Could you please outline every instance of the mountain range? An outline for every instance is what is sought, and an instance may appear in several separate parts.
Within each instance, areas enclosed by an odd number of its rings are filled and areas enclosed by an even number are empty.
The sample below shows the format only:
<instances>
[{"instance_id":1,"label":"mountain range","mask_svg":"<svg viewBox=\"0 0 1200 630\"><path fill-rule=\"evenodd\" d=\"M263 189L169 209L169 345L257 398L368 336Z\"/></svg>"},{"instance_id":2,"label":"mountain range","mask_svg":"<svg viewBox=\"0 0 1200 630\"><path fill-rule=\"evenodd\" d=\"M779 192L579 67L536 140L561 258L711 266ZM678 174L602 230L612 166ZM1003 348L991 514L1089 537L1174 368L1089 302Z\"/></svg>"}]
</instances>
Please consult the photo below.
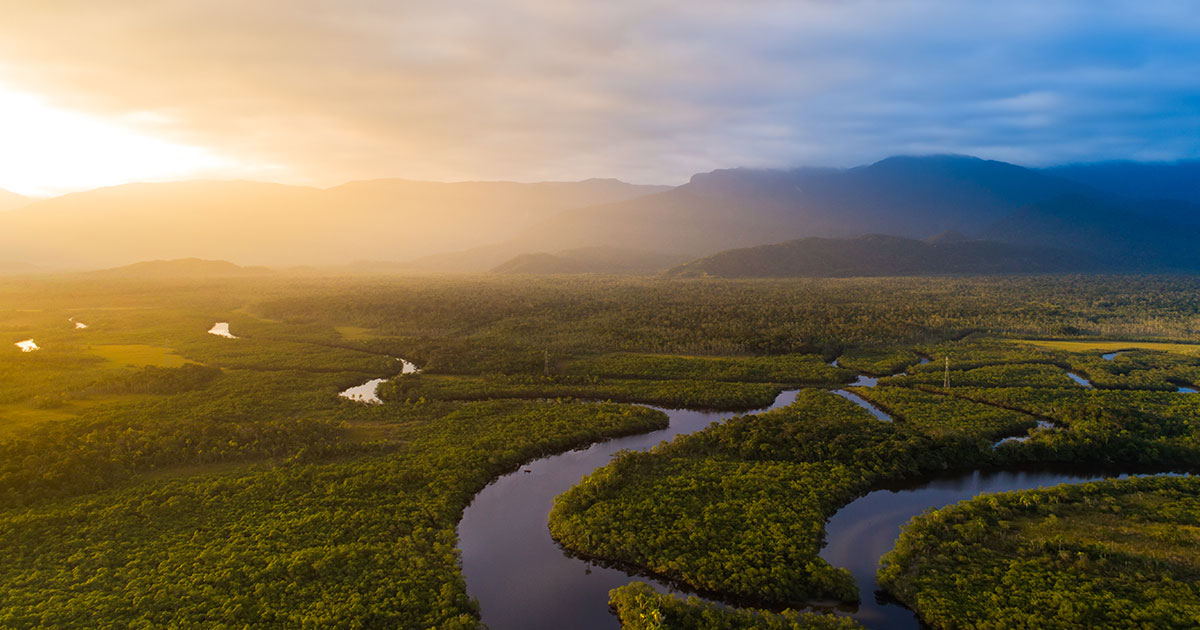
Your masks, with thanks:
<instances>
[{"instance_id":1,"label":"mountain range","mask_svg":"<svg viewBox=\"0 0 1200 630\"><path fill-rule=\"evenodd\" d=\"M1098 191L1134 199L1174 199L1196 204L1200 202L1200 161L1193 160L1170 163L1142 163L1126 161L1118 161L1060 166L1041 170L1045 174L1070 180L1086 185Z\"/></svg>"},{"instance_id":2,"label":"mountain range","mask_svg":"<svg viewBox=\"0 0 1200 630\"><path fill-rule=\"evenodd\" d=\"M653 195L560 213L535 225L511 241L514 249L526 251L536 243L551 243L560 248L592 246L620 246L700 256L733 247L745 247L810 236L849 237L872 233L921 238L952 229L970 236L1027 205L1064 195L1085 193L1084 185L1009 164L954 156L921 157L893 157L867 166L842 170L806 168L785 171L740 169L722 170L693 176L687 184Z\"/></svg>"},{"instance_id":3,"label":"mountain range","mask_svg":"<svg viewBox=\"0 0 1200 630\"><path fill-rule=\"evenodd\" d=\"M322 189L244 182L196 182L125 185L36 202L0 214L0 245L5 258L40 265L100 266L183 256L227 259L249 264L343 266L356 261L382 261L339 268L367 271L425 270L512 273L651 273L682 263L675 273L719 275L877 275L911 268L911 273L1021 273L1051 271L1197 271L1200 261L1193 245L1200 237L1200 192L1194 182L1200 163L1165 164L1113 162L1034 169L969 156L897 156L857 168L731 169L698 174L677 188L638 186L612 180L532 184L497 182L436 183L381 179ZM876 260L873 264L852 264L845 259ZM928 240L932 235L948 233L960 236Z\"/></svg>"},{"instance_id":4,"label":"mountain range","mask_svg":"<svg viewBox=\"0 0 1200 630\"><path fill-rule=\"evenodd\" d=\"M537 244L552 243L555 247L621 246L703 258L725 250L740 250L690 269L721 263L725 271L713 275L748 275L750 269L761 269L765 275L885 275L912 266L912 273L1023 273L1039 271L1081 271L1140 272L1200 270L1200 257L1193 243L1200 242L1200 207L1191 202L1198 185L1178 176L1189 165L1109 163L1040 170L964 156L893 157L856 169L730 170L702 174L672 190L605 205L559 213L535 225L503 245L463 253L463 258L530 250ZM853 256L879 258L867 250L885 243L857 238L868 234L897 236L910 241L886 241L893 264L854 265L843 259ZM917 241L947 231L958 233L968 242L950 247ZM922 248L938 265L909 265ZM1146 190L1146 181L1175 181L1162 189ZM782 246L745 251L749 248L782 242ZM732 264L731 259L749 256L756 260ZM1104 180L1103 191L1090 184L1099 178ZM781 257L769 265L762 259L771 255ZM967 260L966 252L975 252L981 260Z\"/></svg>"}]
</instances>

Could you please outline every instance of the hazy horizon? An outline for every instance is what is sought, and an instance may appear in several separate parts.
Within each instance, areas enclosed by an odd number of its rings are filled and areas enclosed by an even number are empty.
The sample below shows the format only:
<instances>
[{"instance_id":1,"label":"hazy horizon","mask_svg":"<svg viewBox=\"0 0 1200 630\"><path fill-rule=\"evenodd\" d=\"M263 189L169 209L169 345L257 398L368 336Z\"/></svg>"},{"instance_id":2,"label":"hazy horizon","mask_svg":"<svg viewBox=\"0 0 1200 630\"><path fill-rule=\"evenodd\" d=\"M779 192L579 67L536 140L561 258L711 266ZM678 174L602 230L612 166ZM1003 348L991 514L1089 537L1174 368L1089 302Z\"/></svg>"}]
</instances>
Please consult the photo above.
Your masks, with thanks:
<instances>
[{"instance_id":1,"label":"hazy horizon","mask_svg":"<svg viewBox=\"0 0 1200 630\"><path fill-rule=\"evenodd\" d=\"M389 181L427 184L560 184L583 183L593 181L612 181L639 186L672 188L686 184L692 177L716 171L734 171L749 170L786 172L812 168L819 169L846 170L863 167L891 158L902 157L960 157L999 162L1005 161L978 155L947 153L914 154L883 155L879 160L845 166L833 166L815 162L803 164L760 167L733 165L690 174L682 180L670 182L631 181L615 177L582 177L578 179L536 180L506 179L417 179L401 176L384 176L365 179L352 179L327 185L316 185L273 180L268 178L259 179L238 177L224 178L173 178L134 180L93 187L46 194L28 194L5 188L0 189L35 201L46 200L71 194L132 185L204 183L246 183L275 184L288 187L327 191L352 184ZM1011 164L1033 169L1050 169L1074 166L1115 165L1126 164L1162 166L1186 165L1200 162L1200 158L1182 158L1170 160L1142 160L1116 157L1111 159L1091 161L1075 161L1035 166L1017 163Z\"/></svg>"}]
</instances>

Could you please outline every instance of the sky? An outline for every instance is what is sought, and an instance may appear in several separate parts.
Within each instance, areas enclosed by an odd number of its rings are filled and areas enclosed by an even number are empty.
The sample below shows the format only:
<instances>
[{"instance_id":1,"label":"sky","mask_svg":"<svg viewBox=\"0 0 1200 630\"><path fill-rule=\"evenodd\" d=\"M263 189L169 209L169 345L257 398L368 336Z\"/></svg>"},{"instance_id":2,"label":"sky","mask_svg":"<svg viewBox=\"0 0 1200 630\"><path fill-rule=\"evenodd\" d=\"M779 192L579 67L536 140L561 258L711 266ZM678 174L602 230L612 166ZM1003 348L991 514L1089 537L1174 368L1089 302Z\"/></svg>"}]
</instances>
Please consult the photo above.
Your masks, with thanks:
<instances>
[{"instance_id":1,"label":"sky","mask_svg":"<svg viewBox=\"0 0 1200 630\"><path fill-rule=\"evenodd\" d=\"M322 186L369 178L538 181L614 177L638 183L681 183L694 173L729 167L853 166L896 154L960 153L1036 166L1112 159L1169 160L1200 157L1200 4L1191 1L1011 0L1002 3L952 0L619 0L568 2L560 0L324 1L304 0L60 0L4 3L0 25L0 188L25 194L46 195L135 181L229 177Z\"/></svg>"}]
</instances>

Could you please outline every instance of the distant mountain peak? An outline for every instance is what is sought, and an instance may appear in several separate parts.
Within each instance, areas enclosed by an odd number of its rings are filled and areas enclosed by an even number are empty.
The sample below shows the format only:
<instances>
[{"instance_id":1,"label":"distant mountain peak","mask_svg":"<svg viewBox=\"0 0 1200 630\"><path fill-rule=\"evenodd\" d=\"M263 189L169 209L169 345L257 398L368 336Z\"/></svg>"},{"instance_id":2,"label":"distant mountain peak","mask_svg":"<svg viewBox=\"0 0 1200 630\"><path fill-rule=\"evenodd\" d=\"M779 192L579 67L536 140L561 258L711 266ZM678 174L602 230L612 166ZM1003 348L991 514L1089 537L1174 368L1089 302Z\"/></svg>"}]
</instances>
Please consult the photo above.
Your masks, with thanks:
<instances>
[{"instance_id":1,"label":"distant mountain peak","mask_svg":"<svg viewBox=\"0 0 1200 630\"><path fill-rule=\"evenodd\" d=\"M973 240L958 231L952 230L947 230L931 236L923 241L930 244L945 243L958 243Z\"/></svg>"},{"instance_id":2,"label":"distant mountain peak","mask_svg":"<svg viewBox=\"0 0 1200 630\"><path fill-rule=\"evenodd\" d=\"M876 166L898 164L934 164L938 163L949 164L976 164L988 162L1002 164L1006 163L989 160L970 155L964 154L940 153L942 154L902 155L888 156L868 166Z\"/></svg>"},{"instance_id":3,"label":"distant mountain peak","mask_svg":"<svg viewBox=\"0 0 1200 630\"><path fill-rule=\"evenodd\" d=\"M1034 173L1025 167L1005 162L980 158L975 156L954 154L933 154L931 155L903 155L889 157L855 170L912 173L924 175L934 174L944 176L975 177L991 174L999 175L1025 172L1033 175Z\"/></svg>"}]
</instances>

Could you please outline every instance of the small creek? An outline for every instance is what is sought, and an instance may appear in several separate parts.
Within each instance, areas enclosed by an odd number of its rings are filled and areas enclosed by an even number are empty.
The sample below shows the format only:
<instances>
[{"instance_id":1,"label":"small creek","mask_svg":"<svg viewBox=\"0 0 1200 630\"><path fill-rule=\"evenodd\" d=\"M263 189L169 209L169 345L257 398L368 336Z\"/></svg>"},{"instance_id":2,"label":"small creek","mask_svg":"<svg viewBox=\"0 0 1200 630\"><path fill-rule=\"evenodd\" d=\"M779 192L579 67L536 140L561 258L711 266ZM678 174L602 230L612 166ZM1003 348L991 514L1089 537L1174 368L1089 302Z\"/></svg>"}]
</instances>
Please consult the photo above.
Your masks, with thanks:
<instances>
[{"instance_id":1,"label":"small creek","mask_svg":"<svg viewBox=\"0 0 1200 630\"><path fill-rule=\"evenodd\" d=\"M469 596L478 599L484 623L492 630L544 628L570 628L578 630L619 629L619 622L608 610L608 591L631 581L630 573L566 555L549 534L547 523L554 497L570 489L583 477L610 462L613 454L622 449L643 451L681 434L694 432L729 417L729 413L662 409L671 418L667 429L595 443L591 446L532 461L514 472L497 478L477 495L465 511L458 527L462 568ZM766 410L785 406L794 401L798 390L783 391ZM680 592L661 581L639 577L665 592Z\"/></svg>"},{"instance_id":2,"label":"small creek","mask_svg":"<svg viewBox=\"0 0 1200 630\"><path fill-rule=\"evenodd\" d=\"M833 393L850 401L862 408L881 421L891 422L892 418L886 413L861 397L844 389L836 389ZM879 378L860 373L854 382L850 383L849 387L874 387L878 384ZM834 367L839 367L839 361L835 359L829 363ZM921 358L919 364L929 363L928 359ZM900 376L907 373L901 372L893 376Z\"/></svg>"},{"instance_id":3,"label":"small creek","mask_svg":"<svg viewBox=\"0 0 1200 630\"><path fill-rule=\"evenodd\" d=\"M1077 374L1072 372L1067 372L1067 377L1074 382L1087 389L1093 389L1094 387L1092 383L1088 380Z\"/></svg>"},{"instance_id":4,"label":"small creek","mask_svg":"<svg viewBox=\"0 0 1200 630\"><path fill-rule=\"evenodd\" d=\"M1197 389L1190 387L1176 385L1175 393L1192 394L1197 393ZM1101 357L1105 360L1110 361L1114 361L1116 357L1128 351L1124 350L1102 354Z\"/></svg>"},{"instance_id":5,"label":"small creek","mask_svg":"<svg viewBox=\"0 0 1200 630\"><path fill-rule=\"evenodd\" d=\"M371 404L381 404L383 401L378 397L377 392L378 386L390 378L377 378L369 380L363 384L351 387L339 393L340 397L359 402ZM416 365L403 359L395 358L395 360L401 362L401 369L400 374L412 374L420 371Z\"/></svg>"}]
</instances>

